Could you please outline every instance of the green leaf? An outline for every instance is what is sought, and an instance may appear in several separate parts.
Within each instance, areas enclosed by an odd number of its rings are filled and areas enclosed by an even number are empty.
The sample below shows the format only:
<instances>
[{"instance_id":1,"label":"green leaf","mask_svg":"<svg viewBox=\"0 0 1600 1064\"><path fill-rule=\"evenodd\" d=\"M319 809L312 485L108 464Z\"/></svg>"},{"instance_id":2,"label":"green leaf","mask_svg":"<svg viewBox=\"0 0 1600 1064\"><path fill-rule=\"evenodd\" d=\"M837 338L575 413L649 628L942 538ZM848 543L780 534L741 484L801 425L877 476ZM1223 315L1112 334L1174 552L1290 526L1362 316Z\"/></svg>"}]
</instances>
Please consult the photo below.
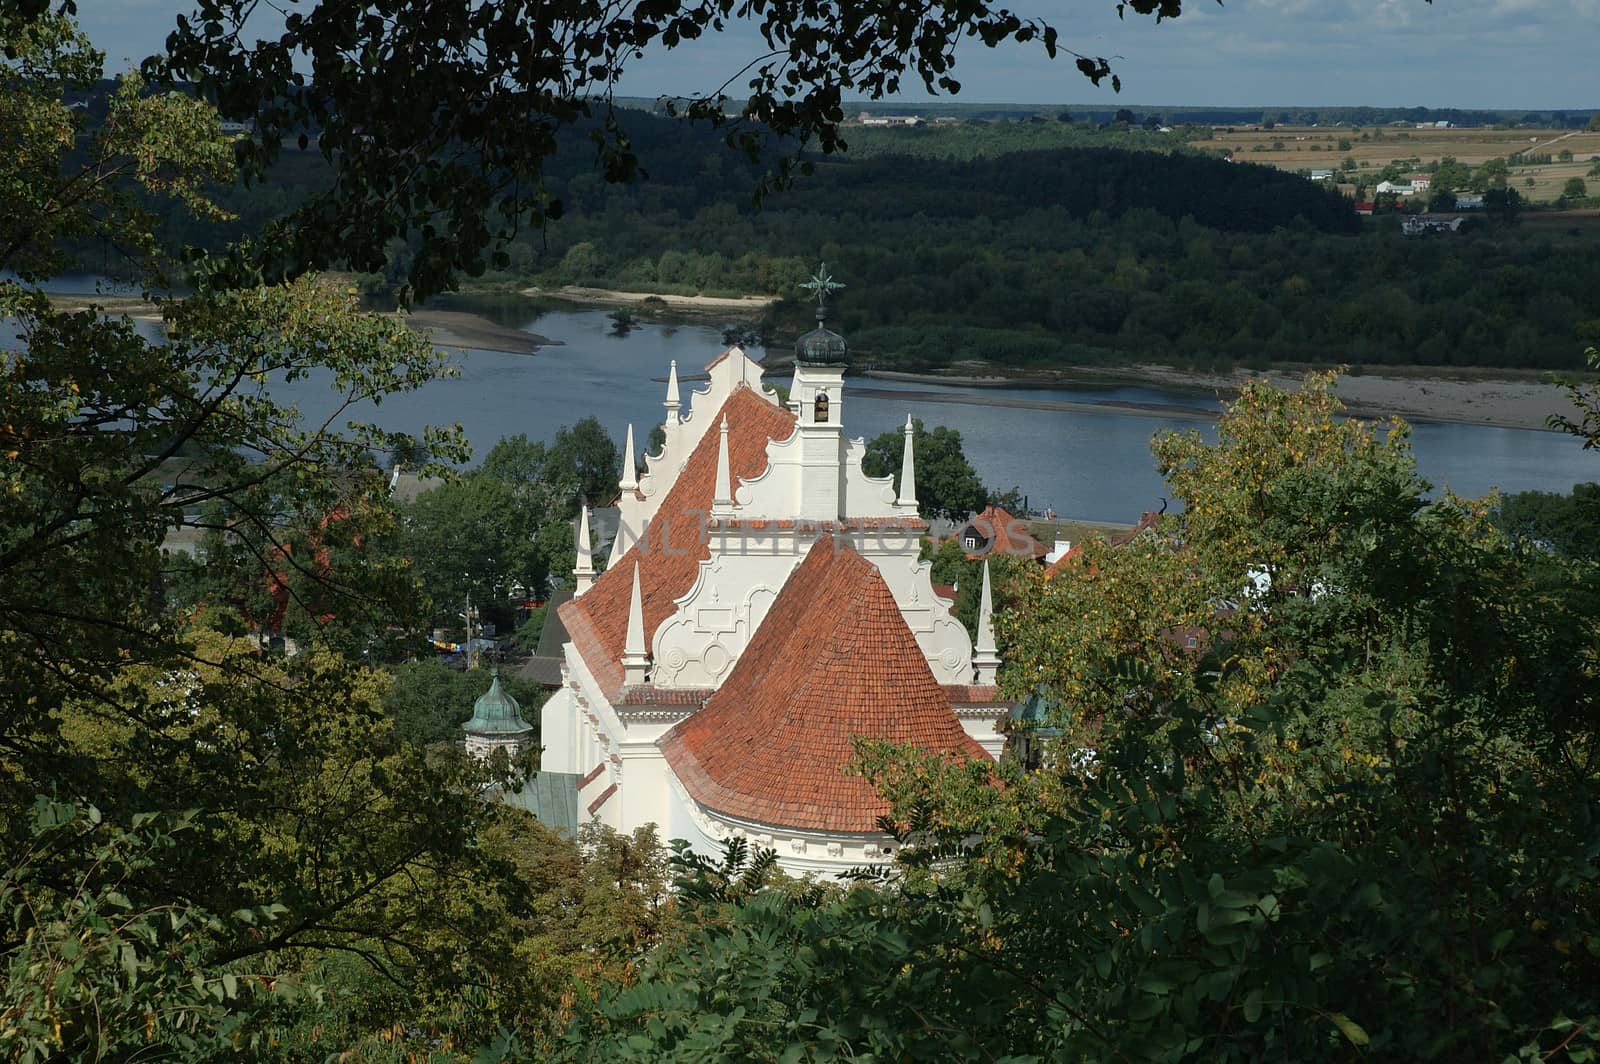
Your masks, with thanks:
<instances>
[{"instance_id":1,"label":"green leaf","mask_svg":"<svg viewBox=\"0 0 1600 1064\"><path fill-rule=\"evenodd\" d=\"M1369 1044L1369 1037L1366 1031L1358 1024L1342 1013L1335 1012L1329 1017L1351 1043L1358 1046L1364 1046Z\"/></svg>"},{"instance_id":2,"label":"green leaf","mask_svg":"<svg viewBox=\"0 0 1600 1064\"><path fill-rule=\"evenodd\" d=\"M1251 990L1246 996L1243 1003L1243 1012L1246 1022L1255 1023L1260 1018L1262 1011L1262 992L1260 988Z\"/></svg>"}]
</instances>

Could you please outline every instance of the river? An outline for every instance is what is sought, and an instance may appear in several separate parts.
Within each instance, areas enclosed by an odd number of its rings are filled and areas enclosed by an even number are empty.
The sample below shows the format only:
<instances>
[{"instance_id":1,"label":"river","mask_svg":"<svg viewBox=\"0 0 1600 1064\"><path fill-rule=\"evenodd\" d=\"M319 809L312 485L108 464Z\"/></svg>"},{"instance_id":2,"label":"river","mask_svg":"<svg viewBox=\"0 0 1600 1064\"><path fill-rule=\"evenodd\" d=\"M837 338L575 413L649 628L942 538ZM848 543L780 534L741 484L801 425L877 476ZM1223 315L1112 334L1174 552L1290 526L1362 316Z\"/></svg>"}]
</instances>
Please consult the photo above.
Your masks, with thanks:
<instances>
[{"instance_id":1,"label":"river","mask_svg":"<svg viewBox=\"0 0 1600 1064\"><path fill-rule=\"evenodd\" d=\"M1214 425L1194 416L1194 407L1221 408L1215 401L1146 387L1024 389L969 389L925 383L849 378L843 399L846 432L867 438L902 425L907 414L961 431L967 455L986 485L1002 490L1018 485L1034 508L1095 521L1133 522L1142 511L1157 507L1165 488L1154 467L1148 443L1155 432L1196 430L1214 439ZM697 372L724 347L720 329L697 324L643 324L624 337L613 336L606 311L514 302L464 306L506 324L562 341L529 356L466 348L451 355L461 374L352 415L397 431L416 433L426 424L461 423L479 456L503 436L525 433L532 439L550 441L559 427L592 413L619 442L630 420L640 447L662 416L663 379L673 358L684 376ZM1412 441L1420 470L1435 486L1473 497L1491 489L1567 491L1577 482L1600 479L1600 456L1584 453L1573 438L1557 433L1450 423L1416 423ZM331 410L324 376L281 387L280 397L297 402L308 417ZM1094 408L1107 404L1140 407L1144 413ZM684 382L685 404L697 383ZM1034 405L994 405L994 399Z\"/></svg>"},{"instance_id":2,"label":"river","mask_svg":"<svg viewBox=\"0 0 1600 1064\"><path fill-rule=\"evenodd\" d=\"M1149 452L1152 433L1195 430L1214 440L1214 425L1193 416L1195 406L1221 409L1218 402L1148 387L1026 389L967 389L933 384L849 378L843 398L846 432L868 438L903 424L907 414L961 431L966 453L986 485L1003 490L1015 485L1027 494L1033 508L1091 520L1128 523L1157 505L1165 490ZM725 347L719 329L703 325L644 324L624 337L612 336L606 311L499 306L491 312L496 319L564 342L531 356L469 350L452 358L462 375L386 401L374 418L390 429L415 432L427 423L461 422L479 455L501 437L521 432L548 441L559 427L592 413L619 442L631 420L640 447L662 416L663 379L672 358L682 375L696 372ZM1600 457L1583 452L1575 439L1557 433L1448 423L1415 423L1412 442L1420 470L1435 486L1473 497L1491 489L1567 491L1577 482L1600 478ZM1173 416L1091 408L1107 404L1173 409ZM1072 410L990 405L996 399L1072 405ZM308 414L315 411L320 399L308 390L297 397ZM684 403L698 384L684 382Z\"/></svg>"}]
</instances>

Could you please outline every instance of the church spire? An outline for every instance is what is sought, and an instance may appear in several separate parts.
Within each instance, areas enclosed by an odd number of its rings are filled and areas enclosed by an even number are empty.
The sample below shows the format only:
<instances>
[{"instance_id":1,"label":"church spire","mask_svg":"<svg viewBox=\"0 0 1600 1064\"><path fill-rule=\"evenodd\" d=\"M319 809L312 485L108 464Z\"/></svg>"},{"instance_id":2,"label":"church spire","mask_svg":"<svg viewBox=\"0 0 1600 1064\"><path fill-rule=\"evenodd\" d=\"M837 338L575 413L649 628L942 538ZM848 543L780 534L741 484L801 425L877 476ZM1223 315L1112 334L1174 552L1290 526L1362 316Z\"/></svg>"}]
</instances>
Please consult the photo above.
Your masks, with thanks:
<instances>
[{"instance_id":1,"label":"church spire","mask_svg":"<svg viewBox=\"0 0 1600 1064\"><path fill-rule=\"evenodd\" d=\"M592 549L588 507L586 503L582 506L576 544L576 563L574 571L575 585L574 597L580 596L592 586L595 576L592 558Z\"/></svg>"},{"instance_id":2,"label":"church spire","mask_svg":"<svg viewBox=\"0 0 1600 1064\"><path fill-rule=\"evenodd\" d=\"M619 490L624 493L636 491L638 487L637 474L635 462L633 427L630 421L627 428L626 440L623 458L621 477L619 481Z\"/></svg>"},{"instance_id":3,"label":"church spire","mask_svg":"<svg viewBox=\"0 0 1600 1064\"><path fill-rule=\"evenodd\" d=\"M978 622L978 634L974 651L973 662L976 669L976 684L985 686L995 684L998 670L1001 663L997 650L993 629L993 612L989 563L986 557L984 563Z\"/></svg>"},{"instance_id":4,"label":"church spire","mask_svg":"<svg viewBox=\"0 0 1600 1064\"><path fill-rule=\"evenodd\" d=\"M624 684L636 685L645 683L648 660L645 642L639 565L637 560L634 567L631 596L623 654L621 660L624 671Z\"/></svg>"},{"instance_id":5,"label":"church spire","mask_svg":"<svg viewBox=\"0 0 1600 1064\"><path fill-rule=\"evenodd\" d=\"M915 511L918 507L915 483L914 452L914 426L912 416L908 414L904 430L903 457L899 491L897 505Z\"/></svg>"},{"instance_id":6,"label":"church spire","mask_svg":"<svg viewBox=\"0 0 1600 1064\"><path fill-rule=\"evenodd\" d=\"M731 516L734 508L734 502L730 468L729 443L729 427L725 414L721 421L715 490L711 513L715 516Z\"/></svg>"}]
</instances>

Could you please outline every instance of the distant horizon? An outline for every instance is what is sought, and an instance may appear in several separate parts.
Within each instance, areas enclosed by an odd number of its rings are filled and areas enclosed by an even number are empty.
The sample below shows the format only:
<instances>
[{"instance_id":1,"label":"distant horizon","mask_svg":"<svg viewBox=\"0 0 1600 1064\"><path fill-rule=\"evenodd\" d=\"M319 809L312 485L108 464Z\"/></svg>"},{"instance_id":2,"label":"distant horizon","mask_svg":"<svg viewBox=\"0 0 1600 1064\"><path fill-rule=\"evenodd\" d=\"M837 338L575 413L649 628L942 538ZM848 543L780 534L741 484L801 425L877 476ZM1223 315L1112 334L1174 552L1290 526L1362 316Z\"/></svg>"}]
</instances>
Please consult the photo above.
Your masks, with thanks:
<instances>
[{"instance_id":1,"label":"distant horizon","mask_svg":"<svg viewBox=\"0 0 1600 1064\"><path fill-rule=\"evenodd\" d=\"M1174 111L1197 110L1210 111L1249 110L1270 111L1380 109L1442 111L1448 110L1507 113L1545 113L1590 114L1600 113L1600 102L1586 105L1531 107L1491 106L1469 106L1452 104L1378 103L1250 103L1228 104L1141 103L1120 99L1090 102L1082 101L1068 102L981 100L960 96L945 96L913 100L896 97L886 99L844 98L841 106L909 110L952 107L1098 111L1124 109L1136 111ZM661 98L628 94L615 97L619 101L653 101ZM730 94L730 101L743 98Z\"/></svg>"}]
</instances>

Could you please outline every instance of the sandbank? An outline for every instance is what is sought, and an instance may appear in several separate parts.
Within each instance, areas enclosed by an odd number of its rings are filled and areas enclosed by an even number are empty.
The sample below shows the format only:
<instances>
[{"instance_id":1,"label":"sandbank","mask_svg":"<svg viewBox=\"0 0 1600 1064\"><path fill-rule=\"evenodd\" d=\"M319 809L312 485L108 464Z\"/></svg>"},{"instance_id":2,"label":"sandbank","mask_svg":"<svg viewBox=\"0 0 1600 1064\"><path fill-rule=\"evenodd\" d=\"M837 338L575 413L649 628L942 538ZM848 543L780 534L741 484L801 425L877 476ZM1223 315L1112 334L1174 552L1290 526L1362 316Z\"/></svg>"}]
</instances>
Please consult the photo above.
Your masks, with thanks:
<instances>
[{"instance_id":1,"label":"sandbank","mask_svg":"<svg viewBox=\"0 0 1600 1064\"><path fill-rule=\"evenodd\" d=\"M1257 374L1244 369L1224 374L1197 373L1154 364L1134 364L1112 367L1076 367L1064 373L1015 376L973 373L963 375L870 371L868 377L949 385L973 389L969 394L946 392L916 393L919 399L937 402L962 402L977 405L1090 411L1188 419L1214 419L1218 412L1200 399L1231 399L1248 379L1266 379L1289 390L1300 388L1306 373L1286 370ZM1400 417L1408 421L1461 423L1520 429L1548 429L1548 418L1575 410L1564 388L1535 372L1485 371L1444 378L1429 368L1411 367L1400 371L1341 376L1335 392L1353 415L1364 418ZM1198 401L1192 406L1115 402L1064 402L985 395L984 389L1070 387L1074 385L1138 384L1193 393ZM885 395L906 394L884 390Z\"/></svg>"},{"instance_id":2,"label":"sandbank","mask_svg":"<svg viewBox=\"0 0 1600 1064\"><path fill-rule=\"evenodd\" d=\"M436 346L463 347L518 354L535 354L540 347L562 344L560 341L498 324L480 315L468 312L421 308L410 312L402 319L409 327L428 333Z\"/></svg>"},{"instance_id":3,"label":"sandbank","mask_svg":"<svg viewBox=\"0 0 1600 1064\"><path fill-rule=\"evenodd\" d=\"M549 290L533 287L521 290L524 296L551 298L590 305L637 306L649 301L660 303L664 309L679 311L732 311L756 316L778 301L778 297L770 296L716 297L632 292L575 286L564 286Z\"/></svg>"}]
</instances>

